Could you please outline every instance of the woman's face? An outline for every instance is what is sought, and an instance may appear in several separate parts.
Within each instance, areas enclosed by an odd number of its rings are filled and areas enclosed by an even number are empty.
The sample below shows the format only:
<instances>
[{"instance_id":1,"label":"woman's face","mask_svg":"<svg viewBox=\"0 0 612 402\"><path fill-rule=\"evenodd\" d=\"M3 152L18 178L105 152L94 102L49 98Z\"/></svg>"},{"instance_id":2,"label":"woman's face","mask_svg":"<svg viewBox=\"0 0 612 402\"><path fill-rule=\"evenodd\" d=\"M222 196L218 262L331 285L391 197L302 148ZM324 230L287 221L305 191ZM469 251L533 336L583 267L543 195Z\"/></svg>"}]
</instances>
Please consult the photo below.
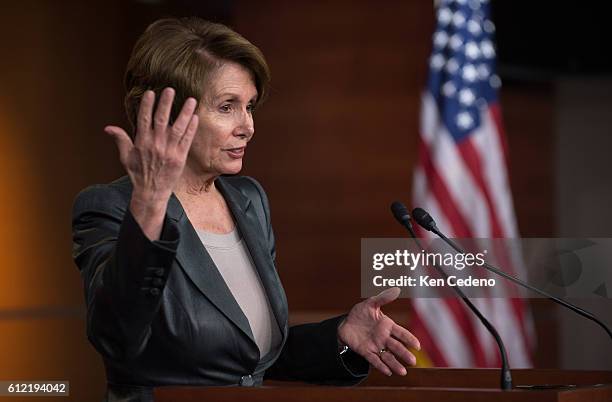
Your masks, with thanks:
<instances>
[{"instance_id":1,"label":"woman's face","mask_svg":"<svg viewBox=\"0 0 612 402\"><path fill-rule=\"evenodd\" d=\"M246 147L254 133L253 108L257 98L257 91L249 71L240 65L232 62L228 62L223 65L212 75L210 83L204 91L204 96L200 103L198 111L199 123L198 130L194 138L189 152L188 165L194 169L198 174L208 175L235 174L241 170Z\"/></svg>"}]
</instances>

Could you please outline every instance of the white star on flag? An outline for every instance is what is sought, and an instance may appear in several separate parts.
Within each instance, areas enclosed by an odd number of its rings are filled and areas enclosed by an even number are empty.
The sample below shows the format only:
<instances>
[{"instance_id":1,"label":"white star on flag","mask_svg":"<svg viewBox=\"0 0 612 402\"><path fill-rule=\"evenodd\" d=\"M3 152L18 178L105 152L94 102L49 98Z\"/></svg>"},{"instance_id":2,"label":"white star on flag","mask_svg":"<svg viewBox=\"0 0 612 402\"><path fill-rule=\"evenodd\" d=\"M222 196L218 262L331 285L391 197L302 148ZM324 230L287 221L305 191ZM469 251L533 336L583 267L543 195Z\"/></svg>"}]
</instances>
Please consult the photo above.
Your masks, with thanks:
<instances>
[{"instance_id":1,"label":"white star on flag","mask_svg":"<svg viewBox=\"0 0 612 402\"><path fill-rule=\"evenodd\" d=\"M476 68L471 64L467 64L469 65L464 66L462 75L463 79L469 82L471 82L475 81L478 75Z\"/></svg>"},{"instance_id":2,"label":"white star on flag","mask_svg":"<svg viewBox=\"0 0 612 402\"><path fill-rule=\"evenodd\" d=\"M473 41L471 41L466 44L465 49L465 53L467 57L473 60L477 59L480 55L480 50L478 45Z\"/></svg>"},{"instance_id":3,"label":"white star on flag","mask_svg":"<svg viewBox=\"0 0 612 402\"><path fill-rule=\"evenodd\" d=\"M475 96L472 90L468 89L469 88L465 88L460 91L459 92L459 99L461 103L467 106L470 106L475 100Z\"/></svg>"},{"instance_id":4,"label":"white star on flag","mask_svg":"<svg viewBox=\"0 0 612 402\"><path fill-rule=\"evenodd\" d=\"M467 112L462 112L458 114L456 119L457 123L458 126L463 129L467 129L471 127L473 123L473 119L471 115Z\"/></svg>"},{"instance_id":5,"label":"white star on flag","mask_svg":"<svg viewBox=\"0 0 612 402\"><path fill-rule=\"evenodd\" d=\"M462 46L463 42L463 41L460 35L459 34L455 34L450 38L450 42L449 42L451 49L455 51L459 49Z\"/></svg>"}]
</instances>

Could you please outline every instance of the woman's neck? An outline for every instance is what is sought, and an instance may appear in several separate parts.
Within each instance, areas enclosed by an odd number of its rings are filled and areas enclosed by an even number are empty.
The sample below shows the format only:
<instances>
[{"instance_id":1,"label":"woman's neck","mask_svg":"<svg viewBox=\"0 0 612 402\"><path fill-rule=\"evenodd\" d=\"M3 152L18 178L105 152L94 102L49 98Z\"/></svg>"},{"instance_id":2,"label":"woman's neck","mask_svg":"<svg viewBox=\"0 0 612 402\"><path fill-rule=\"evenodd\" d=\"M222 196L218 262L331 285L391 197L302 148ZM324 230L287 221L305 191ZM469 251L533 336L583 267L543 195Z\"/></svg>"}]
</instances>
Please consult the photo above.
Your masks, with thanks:
<instances>
[{"instance_id":1,"label":"woman's neck","mask_svg":"<svg viewBox=\"0 0 612 402\"><path fill-rule=\"evenodd\" d=\"M223 196L215 185L214 181L219 175L194 175L186 168L175 190L175 193L179 200L192 225L197 229L213 233L230 233L234 228L234 222L228 206L225 201Z\"/></svg>"},{"instance_id":2,"label":"woman's neck","mask_svg":"<svg viewBox=\"0 0 612 402\"><path fill-rule=\"evenodd\" d=\"M218 175L210 174L205 174L194 172L187 164L174 191L178 195L186 196L190 198L197 197L203 197L214 196L218 191L215 186L214 182Z\"/></svg>"}]
</instances>

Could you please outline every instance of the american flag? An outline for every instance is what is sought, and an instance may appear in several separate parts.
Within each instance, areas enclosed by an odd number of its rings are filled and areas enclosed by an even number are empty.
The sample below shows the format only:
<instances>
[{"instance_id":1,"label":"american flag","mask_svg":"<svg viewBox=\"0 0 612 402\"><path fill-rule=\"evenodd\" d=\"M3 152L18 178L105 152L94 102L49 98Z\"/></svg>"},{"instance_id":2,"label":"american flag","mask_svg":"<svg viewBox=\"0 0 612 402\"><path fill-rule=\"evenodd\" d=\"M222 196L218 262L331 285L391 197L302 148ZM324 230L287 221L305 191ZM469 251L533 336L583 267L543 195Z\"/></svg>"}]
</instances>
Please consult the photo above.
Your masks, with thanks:
<instances>
[{"instance_id":1,"label":"american flag","mask_svg":"<svg viewBox=\"0 0 612 402\"><path fill-rule=\"evenodd\" d=\"M484 0L448 0L438 2L436 29L433 36L433 49L429 64L429 79L422 100L418 163L415 169L413 187L413 205L425 208L436 220L438 227L450 237L463 238L513 238L518 236L507 170L507 147L503 130L497 92L501 84L500 79L495 73L494 25L490 19L490 3ZM412 303L413 315L413 331L420 339L433 365L456 367L494 367L500 364L498 350L491 335L463 305L460 299L415 298ZM531 367L530 351L534 345L534 333L531 317L524 301L516 298L497 297L472 299L474 303L497 328L507 348L511 367ZM514 266L514 272L521 267L520 255L511 254L499 257ZM496 288L503 293L504 279L498 278ZM431 234L421 231L419 235L425 237Z\"/></svg>"}]
</instances>

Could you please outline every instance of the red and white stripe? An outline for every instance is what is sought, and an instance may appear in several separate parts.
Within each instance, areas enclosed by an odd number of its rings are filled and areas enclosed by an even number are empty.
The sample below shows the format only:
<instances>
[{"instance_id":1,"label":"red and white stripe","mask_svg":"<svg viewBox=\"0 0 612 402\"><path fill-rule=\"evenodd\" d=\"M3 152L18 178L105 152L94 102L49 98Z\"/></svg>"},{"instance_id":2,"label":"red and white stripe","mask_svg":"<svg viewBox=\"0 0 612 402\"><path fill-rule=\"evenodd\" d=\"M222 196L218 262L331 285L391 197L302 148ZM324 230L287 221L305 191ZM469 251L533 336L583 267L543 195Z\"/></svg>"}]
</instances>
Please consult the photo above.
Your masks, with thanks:
<instances>
[{"instance_id":1,"label":"red and white stripe","mask_svg":"<svg viewBox=\"0 0 612 402\"><path fill-rule=\"evenodd\" d=\"M438 227L450 237L465 238L516 238L518 234L508 176L507 149L498 107L495 103L481 112L481 124L460 143L456 143L443 124L433 97L427 91L423 96L419 148L419 161L414 173L413 194L413 205L427 210L437 222ZM412 330L420 337L434 365L456 367L494 367L500 365L499 353L492 337L472 313L467 310L460 299L414 298L412 304L414 323ZM534 331L532 321L524 301L516 298L502 297L510 295L504 279L496 277L495 297L474 299L474 303L499 331L508 351L511 368L531 367L530 351L533 347ZM520 253L498 248L494 251L496 259L507 270L520 270L522 266ZM419 236L430 237L430 232L420 231Z\"/></svg>"}]
</instances>

